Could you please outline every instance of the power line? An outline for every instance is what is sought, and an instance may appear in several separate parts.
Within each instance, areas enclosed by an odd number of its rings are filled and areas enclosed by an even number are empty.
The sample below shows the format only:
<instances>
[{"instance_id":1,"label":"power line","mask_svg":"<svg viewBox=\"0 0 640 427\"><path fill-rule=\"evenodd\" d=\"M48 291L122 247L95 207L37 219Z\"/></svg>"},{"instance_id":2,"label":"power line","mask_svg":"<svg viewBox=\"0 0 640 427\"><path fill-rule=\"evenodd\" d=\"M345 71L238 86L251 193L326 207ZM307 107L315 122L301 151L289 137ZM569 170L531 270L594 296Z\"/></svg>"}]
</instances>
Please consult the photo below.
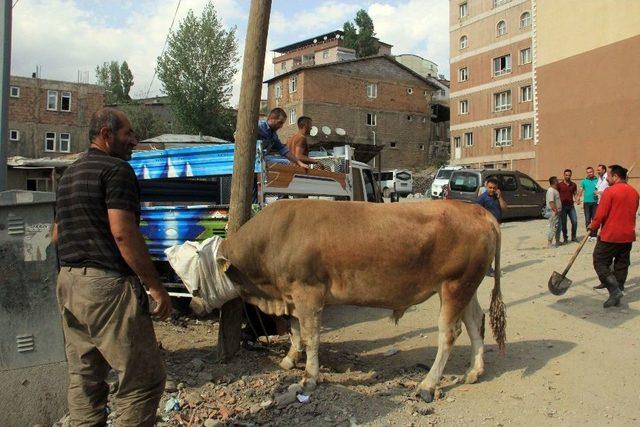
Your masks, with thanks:
<instances>
[{"instance_id":1,"label":"power line","mask_svg":"<svg viewBox=\"0 0 640 427\"><path fill-rule=\"evenodd\" d=\"M178 0L177 4L171 24L166 36L165 40L160 56L162 56L163 55L166 48L168 42L168 38L171 32L178 12L181 2L181 0ZM150 90L155 78L155 77L157 73L157 65L154 70L154 72L146 94L146 98L150 97L149 96ZM18 0L15 2L20 1Z\"/></svg>"}]
</instances>

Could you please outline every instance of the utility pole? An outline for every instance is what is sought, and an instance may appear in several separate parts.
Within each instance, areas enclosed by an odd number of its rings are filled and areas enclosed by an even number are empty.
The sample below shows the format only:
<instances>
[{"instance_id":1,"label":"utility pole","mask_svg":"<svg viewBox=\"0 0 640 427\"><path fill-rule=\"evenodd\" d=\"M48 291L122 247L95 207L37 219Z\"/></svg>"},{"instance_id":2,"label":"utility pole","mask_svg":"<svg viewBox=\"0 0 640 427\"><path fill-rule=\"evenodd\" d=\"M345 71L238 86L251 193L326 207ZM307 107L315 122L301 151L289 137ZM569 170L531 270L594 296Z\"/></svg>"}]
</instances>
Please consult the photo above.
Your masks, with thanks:
<instances>
[{"instance_id":1,"label":"utility pole","mask_svg":"<svg viewBox=\"0 0 640 427\"><path fill-rule=\"evenodd\" d=\"M256 154L257 128L262 87L262 82L271 5L271 0L252 0L250 10L245 45L236 132L228 230L230 236L251 218L251 208L254 183L254 169ZM236 299L222 305L218 341L218 353L221 361L227 361L239 350L242 318L242 299Z\"/></svg>"},{"instance_id":2,"label":"utility pole","mask_svg":"<svg viewBox=\"0 0 640 427\"><path fill-rule=\"evenodd\" d=\"M2 38L2 45L1 58L2 68L0 76L0 191L7 190L7 165L8 137L9 133L8 124L8 105L10 85L11 45L12 21L12 0L3 0L0 10L0 35Z\"/></svg>"}]
</instances>

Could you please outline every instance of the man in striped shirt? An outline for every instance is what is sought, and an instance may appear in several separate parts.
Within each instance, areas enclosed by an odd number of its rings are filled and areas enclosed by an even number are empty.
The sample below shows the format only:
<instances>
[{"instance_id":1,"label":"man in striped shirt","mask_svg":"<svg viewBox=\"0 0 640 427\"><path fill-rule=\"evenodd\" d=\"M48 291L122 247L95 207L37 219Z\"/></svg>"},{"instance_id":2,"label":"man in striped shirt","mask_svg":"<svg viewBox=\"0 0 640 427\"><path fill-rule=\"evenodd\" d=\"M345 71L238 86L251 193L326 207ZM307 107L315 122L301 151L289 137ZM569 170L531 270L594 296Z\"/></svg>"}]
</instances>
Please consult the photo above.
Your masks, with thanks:
<instances>
[{"instance_id":1,"label":"man in striped shirt","mask_svg":"<svg viewBox=\"0 0 640 427\"><path fill-rule=\"evenodd\" d=\"M128 160L137 142L129 120L124 113L110 108L104 108L92 115L89 133L90 147L82 157L67 169L59 183L53 238L57 245L60 268L57 284L57 296L62 317L69 374L68 401L71 425L105 425L107 420L106 404L109 388L105 380L111 368L118 373L118 388L115 396L118 402L118 425L154 426L157 408L164 388L165 368L158 347L149 311L147 295L140 281L144 283L157 305L152 314L165 319L170 313L172 301L160 281L139 228L139 190L137 180Z\"/></svg>"}]
</instances>

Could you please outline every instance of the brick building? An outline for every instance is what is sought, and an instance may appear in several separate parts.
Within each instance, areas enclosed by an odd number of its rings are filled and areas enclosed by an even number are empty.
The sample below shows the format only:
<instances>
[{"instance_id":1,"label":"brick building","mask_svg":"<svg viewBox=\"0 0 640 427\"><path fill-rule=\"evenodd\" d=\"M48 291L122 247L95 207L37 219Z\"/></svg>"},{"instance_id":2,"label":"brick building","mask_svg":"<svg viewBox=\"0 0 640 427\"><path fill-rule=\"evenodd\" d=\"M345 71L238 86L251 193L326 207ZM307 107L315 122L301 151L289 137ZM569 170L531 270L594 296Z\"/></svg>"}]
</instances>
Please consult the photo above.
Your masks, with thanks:
<instances>
[{"instance_id":1,"label":"brick building","mask_svg":"<svg viewBox=\"0 0 640 427\"><path fill-rule=\"evenodd\" d=\"M287 122L280 132L281 139L285 141L297 131L296 121L299 116L310 116L318 128L325 126L333 131L328 137L320 133L315 140L333 138L337 127L346 131L345 142L379 145L385 145L381 155L382 168L421 168L428 163L428 148L431 131L431 99L434 92L440 89L431 82L389 56L374 56L317 65L307 65L278 75L268 81L268 104L270 109L277 107L283 108L288 116Z\"/></svg>"},{"instance_id":2,"label":"brick building","mask_svg":"<svg viewBox=\"0 0 640 427\"><path fill-rule=\"evenodd\" d=\"M90 116L104 105L104 88L96 85L12 76L10 80L8 154L10 167L8 175L9 188L51 191L53 187L52 169L44 167L40 170L36 167L19 168L11 158L25 157L30 159L45 158L56 158L84 151L88 146L88 135Z\"/></svg>"}]
</instances>

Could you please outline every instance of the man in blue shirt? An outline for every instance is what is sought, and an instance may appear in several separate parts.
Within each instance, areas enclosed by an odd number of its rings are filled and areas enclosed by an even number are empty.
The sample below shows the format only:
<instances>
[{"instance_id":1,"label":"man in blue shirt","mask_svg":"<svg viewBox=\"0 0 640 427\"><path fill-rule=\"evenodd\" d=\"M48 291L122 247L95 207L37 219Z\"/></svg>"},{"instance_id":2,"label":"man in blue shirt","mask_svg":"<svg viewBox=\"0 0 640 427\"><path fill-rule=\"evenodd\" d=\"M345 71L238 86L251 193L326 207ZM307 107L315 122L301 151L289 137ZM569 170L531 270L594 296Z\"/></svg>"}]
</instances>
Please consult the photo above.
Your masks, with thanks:
<instances>
[{"instance_id":1,"label":"man in blue shirt","mask_svg":"<svg viewBox=\"0 0 640 427\"><path fill-rule=\"evenodd\" d=\"M500 224L502 219L502 211L507 208L507 204L502 197L500 189L498 187L498 182L496 178L488 178L485 182L486 191L479 196L476 202L490 212ZM495 272L491 265L487 274L488 276L493 277Z\"/></svg>"},{"instance_id":2,"label":"man in blue shirt","mask_svg":"<svg viewBox=\"0 0 640 427\"><path fill-rule=\"evenodd\" d=\"M274 108L269 114L266 120L261 120L258 125L258 138L263 143L262 147L265 154L268 154L271 149L275 149L283 157L287 159L293 164L295 164L308 170L309 166L294 156L290 151L286 145L281 142L276 132L284 125L287 116L284 110L280 108Z\"/></svg>"}]
</instances>

